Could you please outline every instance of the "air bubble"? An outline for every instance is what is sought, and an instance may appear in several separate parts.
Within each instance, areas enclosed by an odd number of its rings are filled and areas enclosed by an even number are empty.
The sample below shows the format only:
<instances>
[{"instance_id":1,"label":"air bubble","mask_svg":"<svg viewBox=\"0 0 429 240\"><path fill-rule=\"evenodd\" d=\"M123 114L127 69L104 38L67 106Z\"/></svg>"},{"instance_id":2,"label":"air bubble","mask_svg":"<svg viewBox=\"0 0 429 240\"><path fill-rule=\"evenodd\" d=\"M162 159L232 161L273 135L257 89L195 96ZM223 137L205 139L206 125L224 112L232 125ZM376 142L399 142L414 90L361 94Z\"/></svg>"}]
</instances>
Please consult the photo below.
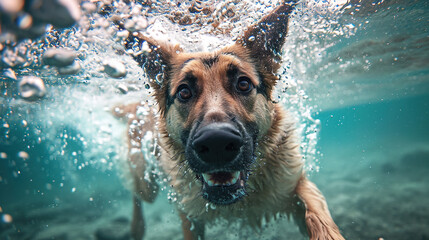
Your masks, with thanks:
<instances>
[{"instance_id":1,"label":"air bubble","mask_svg":"<svg viewBox=\"0 0 429 240\"><path fill-rule=\"evenodd\" d=\"M3 214L2 217L2 222L8 224L8 223L12 223L13 219L11 215L7 214Z\"/></svg>"},{"instance_id":2,"label":"air bubble","mask_svg":"<svg viewBox=\"0 0 429 240\"><path fill-rule=\"evenodd\" d=\"M28 29L32 26L33 22L33 19L31 15L27 13L25 13L20 16L19 16L17 20L17 24L20 29Z\"/></svg>"},{"instance_id":3,"label":"air bubble","mask_svg":"<svg viewBox=\"0 0 429 240\"><path fill-rule=\"evenodd\" d=\"M32 76L27 76L22 78L22 79L19 83L20 94L22 98L28 101L35 101L39 99L44 97L46 94L46 90L45 85L42 79L38 77Z\"/></svg>"},{"instance_id":4,"label":"air bubble","mask_svg":"<svg viewBox=\"0 0 429 240\"><path fill-rule=\"evenodd\" d=\"M20 151L19 153L18 151L18 157L23 159L26 160L29 158L29 154L28 153L24 151Z\"/></svg>"}]
</instances>

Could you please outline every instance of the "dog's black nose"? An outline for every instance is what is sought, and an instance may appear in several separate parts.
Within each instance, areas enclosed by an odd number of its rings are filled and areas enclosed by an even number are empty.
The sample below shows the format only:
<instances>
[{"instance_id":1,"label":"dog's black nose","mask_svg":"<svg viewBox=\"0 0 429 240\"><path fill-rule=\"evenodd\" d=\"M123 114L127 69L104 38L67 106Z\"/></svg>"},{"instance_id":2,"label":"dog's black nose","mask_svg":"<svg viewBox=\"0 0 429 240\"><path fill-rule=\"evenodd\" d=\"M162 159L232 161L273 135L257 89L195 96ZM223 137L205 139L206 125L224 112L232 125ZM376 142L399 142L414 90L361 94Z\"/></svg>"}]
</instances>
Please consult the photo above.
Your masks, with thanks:
<instances>
[{"instance_id":1,"label":"dog's black nose","mask_svg":"<svg viewBox=\"0 0 429 240\"><path fill-rule=\"evenodd\" d=\"M192 146L195 152L201 160L207 163L212 164L219 165L223 165L234 160L239 153L240 149L243 144L243 140L241 135L239 131L232 124L226 123L212 123L202 128L196 133L193 141Z\"/></svg>"}]
</instances>

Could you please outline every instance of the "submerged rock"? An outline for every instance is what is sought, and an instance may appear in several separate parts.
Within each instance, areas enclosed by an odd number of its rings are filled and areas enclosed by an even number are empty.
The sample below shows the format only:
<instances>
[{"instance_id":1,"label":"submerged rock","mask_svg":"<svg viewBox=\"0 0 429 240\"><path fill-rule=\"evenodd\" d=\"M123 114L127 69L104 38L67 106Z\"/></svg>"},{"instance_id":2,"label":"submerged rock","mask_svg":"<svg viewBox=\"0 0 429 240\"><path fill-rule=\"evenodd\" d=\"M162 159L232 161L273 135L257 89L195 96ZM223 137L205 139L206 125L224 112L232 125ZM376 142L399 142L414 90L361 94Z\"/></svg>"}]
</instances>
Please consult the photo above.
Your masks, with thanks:
<instances>
[{"instance_id":1,"label":"submerged rock","mask_svg":"<svg viewBox=\"0 0 429 240\"><path fill-rule=\"evenodd\" d=\"M20 96L24 99L28 101L34 101L38 100L42 98L46 95L46 90L45 85L42 79L38 77L32 76L26 76L22 78L23 79L19 82L19 86Z\"/></svg>"},{"instance_id":2,"label":"submerged rock","mask_svg":"<svg viewBox=\"0 0 429 240\"><path fill-rule=\"evenodd\" d=\"M13 69L9 68L5 69L3 72L3 76L9 79L13 80L17 80L16 74Z\"/></svg>"},{"instance_id":3,"label":"submerged rock","mask_svg":"<svg viewBox=\"0 0 429 240\"><path fill-rule=\"evenodd\" d=\"M401 165L402 170L404 168L410 169L413 168L417 170L425 169L429 169L429 151L425 150L419 150L412 152L408 153L403 156L402 155L401 161L402 167Z\"/></svg>"},{"instance_id":4,"label":"submerged rock","mask_svg":"<svg viewBox=\"0 0 429 240\"><path fill-rule=\"evenodd\" d=\"M64 75L71 75L76 74L81 71L81 66L79 62L78 61L74 61L73 64L70 65L65 67L60 67L57 69L59 74Z\"/></svg>"},{"instance_id":5,"label":"submerged rock","mask_svg":"<svg viewBox=\"0 0 429 240\"><path fill-rule=\"evenodd\" d=\"M80 19L81 15L80 7L77 0L38 0L37 3L39 4L30 4L29 12L37 21L50 23L56 27L63 28L72 26L76 21Z\"/></svg>"},{"instance_id":6,"label":"submerged rock","mask_svg":"<svg viewBox=\"0 0 429 240\"><path fill-rule=\"evenodd\" d=\"M129 90L127 86L124 84L120 84L116 87L119 89L122 94L127 94Z\"/></svg>"},{"instance_id":7,"label":"submerged rock","mask_svg":"<svg viewBox=\"0 0 429 240\"><path fill-rule=\"evenodd\" d=\"M14 47L9 47L9 46L4 48L1 53L0 65L0 69L2 69L2 67L12 68L20 66L26 67L30 64L32 60L28 53L28 49L25 45L24 47L22 44Z\"/></svg>"},{"instance_id":8,"label":"submerged rock","mask_svg":"<svg viewBox=\"0 0 429 240\"><path fill-rule=\"evenodd\" d=\"M76 23L81 18L81 12L78 0L39 0L35 1L31 0L0 0L0 23L1 27L0 36L0 42L10 40L15 41L27 38L34 38L38 37L44 33L47 24L51 24L55 27L60 28L64 28L69 27Z\"/></svg>"},{"instance_id":9,"label":"submerged rock","mask_svg":"<svg viewBox=\"0 0 429 240\"><path fill-rule=\"evenodd\" d=\"M127 72L126 71L125 65L121 62L113 59L106 60L108 61L103 62L104 70L104 72L108 74L110 76L116 78L120 78L126 76Z\"/></svg>"},{"instance_id":10,"label":"submerged rock","mask_svg":"<svg viewBox=\"0 0 429 240\"><path fill-rule=\"evenodd\" d=\"M42 59L44 64L47 65L59 67L65 67L73 64L75 59L76 59L77 55L74 51L62 48L50 48L52 49L48 49L43 55Z\"/></svg>"}]
</instances>

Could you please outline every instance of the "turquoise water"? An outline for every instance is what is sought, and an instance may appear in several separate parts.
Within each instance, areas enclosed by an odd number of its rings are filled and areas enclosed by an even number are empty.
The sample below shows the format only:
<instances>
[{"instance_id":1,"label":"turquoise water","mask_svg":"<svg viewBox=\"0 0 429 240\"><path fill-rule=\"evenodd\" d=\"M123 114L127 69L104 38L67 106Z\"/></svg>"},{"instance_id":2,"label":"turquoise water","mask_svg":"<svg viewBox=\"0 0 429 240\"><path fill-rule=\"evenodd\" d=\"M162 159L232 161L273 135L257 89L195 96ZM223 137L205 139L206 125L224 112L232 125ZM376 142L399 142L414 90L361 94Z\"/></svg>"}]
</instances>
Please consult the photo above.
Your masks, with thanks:
<instances>
[{"instance_id":1,"label":"turquoise water","mask_svg":"<svg viewBox=\"0 0 429 240\"><path fill-rule=\"evenodd\" d=\"M325 194L333 212L334 217L344 229L350 229L344 234L351 239L376 239L380 237L387 239L427 239L428 232L425 226L428 219L428 209L429 192L426 186L429 180L427 173L429 166L429 130L427 126L429 115L428 96L421 96L412 98L360 105L347 108L328 111L319 115L322 123L319 146L323 155L320 165L320 172L312 176Z\"/></svg>"},{"instance_id":2,"label":"turquoise water","mask_svg":"<svg viewBox=\"0 0 429 240\"><path fill-rule=\"evenodd\" d=\"M428 223L429 219L429 126L429 5L427 1L398 1L355 3L341 11L342 1L304 1L298 6L290 24L289 37L285 46L283 72L277 93L278 101L295 114L302 130L303 150L306 155L308 174L325 195L332 215L346 239L429 239ZM36 62L23 66L9 67L2 63L0 110L0 239L95 239L103 233L126 236L131 218L131 196L121 166L125 158L124 124L111 116L109 110L115 104L147 99L150 89L145 88L146 81L141 70L128 55L123 53L108 16L84 11L81 20L72 28L59 31L50 30L45 37L24 43L36 57L48 47L67 47L75 50L83 70L73 75L58 75L54 68L42 66ZM210 3L221 9L233 6L236 18L223 18L223 25L214 31L209 20L183 26L165 18L167 13L173 11L185 11L190 3L184 2L179 6L173 1L156 1L152 10L145 15L149 20L148 33L173 39L190 51L211 50L230 42L243 31L243 23L253 22L269 11L277 1L265 1L261 3L222 1ZM234 224L219 223L207 229L207 239L293 239L304 239L293 222L281 218L267 224L257 233ZM147 231L145 239L182 239L180 222L173 204L168 201L169 191L167 187L153 204L144 204ZM21 76L37 75L45 81L47 95L37 102L26 102L19 97L17 82L5 76L6 69L12 69L20 80ZM126 64L127 76L118 80L99 71L102 59L117 58ZM126 12L127 8L115 6L115 12ZM123 84L129 89L126 95L119 90Z\"/></svg>"}]
</instances>

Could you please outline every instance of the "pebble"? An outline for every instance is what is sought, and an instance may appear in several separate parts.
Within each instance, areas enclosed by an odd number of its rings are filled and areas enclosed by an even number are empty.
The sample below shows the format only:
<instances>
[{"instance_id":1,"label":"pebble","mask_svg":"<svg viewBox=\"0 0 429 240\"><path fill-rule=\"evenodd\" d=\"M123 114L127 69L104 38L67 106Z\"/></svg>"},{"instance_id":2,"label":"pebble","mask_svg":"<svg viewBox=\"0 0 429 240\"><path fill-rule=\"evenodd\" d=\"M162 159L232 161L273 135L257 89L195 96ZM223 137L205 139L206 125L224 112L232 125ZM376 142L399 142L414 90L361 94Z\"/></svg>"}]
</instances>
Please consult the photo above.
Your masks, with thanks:
<instances>
[{"instance_id":1,"label":"pebble","mask_svg":"<svg viewBox=\"0 0 429 240\"><path fill-rule=\"evenodd\" d=\"M38 77L32 76L24 76L19 83L19 88L20 94L22 98L28 101L34 101L38 100L42 98L46 95L46 90L45 85L42 79Z\"/></svg>"},{"instance_id":2,"label":"pebble","mask_svg":"<svg viewBox=\"0 0 429 240\"><path fill-rule=\"evenodd\" d=\"M18 41L27 38L36 38L44 34L48 23L52 24L55 28L63 28L70 27L76 23L81 17L80 0L0 0L0 6L1 26L0 37L7 40Z\"/></svg>"},{"instance_id":3,"label":"pebble","mask_svg":"<svg viewBox=\"0 0 429 240\"><path fill-rule=\"evenodd\" d=\"M75 59L77 55L74 51L62 48L50 48L52 49L48 49L43 55L42 59L44 64L47 65L59 67L65 67L73 64Z\"/></svg>"},{"instance_id":4,"label":"pebble","mask_svg":"<svg viewBox=\"0 0 429 240\"><path fill-rule=\"evenodd\" d=\"M0 10L4 11L10 14L15 14L21 11L24 6L24 0L0 0Z\"/></svg>"},{"instance_id":5,"label":"pebble","mask_svg":"<svg viewBox=\"0 0 429 240\"><path fill-rule=\"evenodd\" d=\"M16 74L13 69L9 68L5 69L3 72L3 76L4 76L9 79L13 80L17 80Z\"/></svg>"},{"instance_id":6,"label":"pebble","mask_svg":"<svg viewBox=\"0 0 429 240\"><path fill-rule=\"evenodd\" d=\"M7 48L4 50L3 51L1 55L1 60L6 66L11 67L13 68L17 66L21 66L27 63L27 59L28 57L25 53L21 52L21 48L20 47L16 47L13 49ZM0 64L1 66L1 62Z\"/></svg>"},{"instance_id":7,"label":"pebble","mask_svg":"<svg viewBox=\"0 0 429 240\"><path fill-rule=\"evenodd\" d=\"M144 41L141 46L141 51L143 51L145 53L150 53L151 51L151 50L148 43L146 42L148 41Z\"/></svg>"},{"instance_id":8,"label":"pebble","mask_svg":"<svg viewBox=\"0 0 429 240\"><path fill-rule=\"evenodd\" d=\"M64 67L58 67L57 69L59 74L64 75L72 75L76 74L81 71L81 66L79 62L78 61L74 61L71 65Z\"/></svg>"},{"instance_id":9,"label":"pebble","mask_svg":"<svg viewBox=\"0 0 429 240\"><path fill-rule=\"evenodd\" d=\"M119 89L122 94L127 94L129 90L127 86L124 84L120 84L116 87Z\"/></svg>"},{"instance_id":10,"label":"pebble","mask_svg":"<svg viewBox=\"0 0 429 240\"><path fill-rule=\"evenodd\" d=\"M127 72L126 71L125 65L121 62L113 59L106 60L108 61L103 62L104 70L104 72L108 74L110 76L116 78L120 78L126 76Z\"/></svg>"},{"instance_id":11,"label":"pebble","mask_svg":"<svg viewBox=\"0 0 429 240\"><path fill-rule=\"evenodd\" d=\"M126 29L132 32L135 31L135 23L132 19L128 19L124 24L125 29Z\"/></svg>"},{"instance_id":12,"label":"pebble","mask_svg":"<svg viewBox=\"0 0 429 240\"><path fill-rule=\"evenodd\" d=\"M75 0L38 0L36 4L32 4L29 12L37 21L50 23L56 27L63 28L72 26L75 22L79 20L81 16L81 12L79 4L79 1Z\"/></svg>"},{"instance_id":13,"label":"pebble","mask_svg":"<svg viewBox=\"0 0 429 240\"><path fill-rule=\"evenodd\" d=\"M117 31L117 33L116 33L119 38L124 39L128 38L129 34L129 31L125 30L121 30L123 31Z\"/></svg>"}]
</instances>

